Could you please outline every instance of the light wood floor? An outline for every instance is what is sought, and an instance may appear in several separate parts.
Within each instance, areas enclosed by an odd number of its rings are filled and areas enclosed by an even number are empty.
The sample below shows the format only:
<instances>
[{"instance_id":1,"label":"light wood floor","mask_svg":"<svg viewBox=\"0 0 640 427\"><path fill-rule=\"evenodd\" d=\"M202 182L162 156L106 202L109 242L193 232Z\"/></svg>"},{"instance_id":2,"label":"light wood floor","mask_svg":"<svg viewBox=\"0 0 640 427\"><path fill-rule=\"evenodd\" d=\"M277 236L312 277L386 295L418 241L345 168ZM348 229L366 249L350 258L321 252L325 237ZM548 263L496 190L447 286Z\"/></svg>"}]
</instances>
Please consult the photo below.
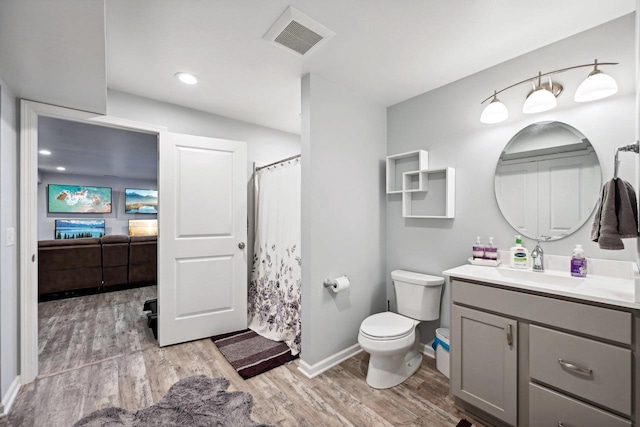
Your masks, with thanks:
<instances>
[{"instance_id":1,"label":"light wood floor","mask_svg":"<svg viewBox=\"0 0 640 427\"><path fill-rule=\"evenodd\" d=\"M162 398L172 384L182 378L197 374L227 377L231 383L228 391L239 390L250 392L255 400L251 418L257 421L282 426L455 426L462 417L469 419L455 409L449 396L447 379L434 368L433 360L426 357L419 371L403 384L387 390L374 390L365 383L368 355L361 353L313 379L308 379L298 371L295 362L245 381L236 373L209 339L161 348L157 347L142 311L142 302L155 294L155 288L141 288L132 290L40 304L40 361L41 375L32 383L22 387L9 416L5 421L10 426L69 426L82 417L96 410L111 406L118 406L131 410L147 407Z\"/></svg>"}]
</instances>

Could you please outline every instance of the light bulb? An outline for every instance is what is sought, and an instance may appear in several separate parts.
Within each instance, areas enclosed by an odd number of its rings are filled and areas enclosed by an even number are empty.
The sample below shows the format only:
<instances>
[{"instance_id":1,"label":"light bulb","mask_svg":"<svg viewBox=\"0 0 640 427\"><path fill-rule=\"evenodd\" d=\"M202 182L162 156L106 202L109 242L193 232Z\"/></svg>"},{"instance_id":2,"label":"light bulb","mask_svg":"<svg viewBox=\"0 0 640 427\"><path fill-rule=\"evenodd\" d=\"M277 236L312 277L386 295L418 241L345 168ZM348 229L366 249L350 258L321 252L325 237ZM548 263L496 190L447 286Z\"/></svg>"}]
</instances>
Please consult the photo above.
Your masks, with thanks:
<instances>
[{"instance_id":1,"label":"light bulb","mask_svg":"<svg viewBox=\"0 0 640 427\"><path fill-rule=\"evenodd\" d=\"M184 72L179 72L175 74L175 77L183 83L187 84L188 85L194 85L198 83L198 78L194 75L190 73Z\"/></svg>"},{"instance_id":2,"label":"light bulb","mask_svg":"<svg viewBox=\"0 0 640 427\"><path fill-rule=\"evenodd\" d=\"M495 96L492 100L483 110L481 114L480 121L486 124L493 124L503 122L509 117L508 110L505 105L501 102Z\"/></svg>"},{"instance_id":3,"label":"light bulb","mask_svg":"<svg viewBox=\"0 0 640 427\"><path fill-rule=\"evenodd\" d=\"M581 83L576 92L574 98L574 102L586 102L601 99L613 95L618 91L618 87L616 81L610 76L596 69Z\"/></svg>"},{"instance_id":4,"label":"light bulb","mask_svg":"<svg viewBox=\"0 0 640 427\"><path fill-rule=\"evenodd\" d=\"M527 97L523 106L523 113L528 114L537 113L553 109L557 106L557 100L553 93L543 87L539 86Z\"/></svg>"}]
</instances>

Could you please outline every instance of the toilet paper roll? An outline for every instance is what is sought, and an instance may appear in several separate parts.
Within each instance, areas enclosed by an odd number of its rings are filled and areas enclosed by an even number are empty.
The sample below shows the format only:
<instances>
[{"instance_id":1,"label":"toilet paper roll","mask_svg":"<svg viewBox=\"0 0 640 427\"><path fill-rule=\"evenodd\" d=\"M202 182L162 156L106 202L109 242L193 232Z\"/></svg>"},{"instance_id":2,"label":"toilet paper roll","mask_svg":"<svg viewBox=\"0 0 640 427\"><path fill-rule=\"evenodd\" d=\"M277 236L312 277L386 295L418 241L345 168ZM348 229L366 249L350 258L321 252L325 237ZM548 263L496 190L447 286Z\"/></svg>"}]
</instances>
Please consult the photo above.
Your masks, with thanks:
<instances>
[{"instance_id":1,"label":"toilet paper roll","mask_svg":"<svg viewBox=\"0 0 640 427\"><path fill-rule=\"evenodd\" d=\"M350 282L347 276L342 276L335 279L334 280L334 284L331 286L331 290L336 293L343 291L349 288L350 286Z\"/></svg>"}]
</instances>

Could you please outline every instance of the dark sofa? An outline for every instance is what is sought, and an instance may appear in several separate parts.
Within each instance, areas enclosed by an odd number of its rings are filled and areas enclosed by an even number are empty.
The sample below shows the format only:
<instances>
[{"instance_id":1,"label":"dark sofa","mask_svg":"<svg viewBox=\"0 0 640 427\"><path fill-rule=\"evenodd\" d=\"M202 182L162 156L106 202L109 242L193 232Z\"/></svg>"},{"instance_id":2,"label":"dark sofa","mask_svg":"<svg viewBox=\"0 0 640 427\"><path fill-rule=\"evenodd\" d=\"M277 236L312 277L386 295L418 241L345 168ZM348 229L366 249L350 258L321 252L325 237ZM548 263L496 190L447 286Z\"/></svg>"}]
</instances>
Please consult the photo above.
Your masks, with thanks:
<instances>
[{"instance_id":1,"label":"dark sofa","mask_svg":"<svg viewBox=\"0 0 640 427\"><path fill-rule=\"evenodd\" d=\"M70 240L48 240L39 242L38 257L39 295L73 289L82 289L100 286L102 282L102 268L101 243L99 238L86 238Z\"/></svg>"},{"instance_id":2,"label":"dark sofa","mask_svg":"<svg viewBox=\"0 0 640 427\"><path fill-rule=\"evenodd\" d=\"M109 236L105 236L101 239L102 247L102 279L104 287L112 286L125 285L128 283L129 267L129 237L120 235L113 235Z\"/></svg>"},{"instance_id":3,"label":"dark sofa","mask_svg":"<svg viewBox=\"0 0 640 427\"><path fill-rule=\"evenodd\" d=\"M155 283L157 280L157 236L133 236L130 238L129 255L129 277L128 283L131 285L139 285L147 283Z\"/></svg>"},{"instance_id":4,"label":"dark sofa","mask_svg":"<svg viewBox=\"0 0 640 427\"><path fill-rule=\"evenodd\" d=\"M66 292L101 287L118 289L129 286L154 285L157 280L157 236L143 236L133 237L113 235L100 238L89 238L62 240L49 240L39 241L38 257L39 295Z\"/></svg>"}]
</instances>

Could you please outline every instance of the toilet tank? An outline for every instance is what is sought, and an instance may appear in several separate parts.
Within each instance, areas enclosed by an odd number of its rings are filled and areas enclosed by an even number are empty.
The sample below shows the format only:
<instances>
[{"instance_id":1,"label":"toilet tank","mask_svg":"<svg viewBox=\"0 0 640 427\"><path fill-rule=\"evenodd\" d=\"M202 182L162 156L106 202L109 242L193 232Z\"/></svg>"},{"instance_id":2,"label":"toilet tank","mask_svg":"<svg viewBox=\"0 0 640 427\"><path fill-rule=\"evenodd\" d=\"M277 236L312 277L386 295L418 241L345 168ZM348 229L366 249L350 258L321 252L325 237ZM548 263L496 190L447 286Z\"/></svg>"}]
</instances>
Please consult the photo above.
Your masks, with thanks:
<instances>
[{"instance_id":1,"label":"toilet tank","mask_svg":"<svg viewBox=\"0 0 640 427\"><path fill-rule=\"evenodd\" d=\"M440 315L440 305L442 286L444 283L444 278L425 274L401 270L394 270L391 273L395 289L397 306L398 313L417 320L425 321L429 321L438 319Z\"/></svg>"}]
</instances>

